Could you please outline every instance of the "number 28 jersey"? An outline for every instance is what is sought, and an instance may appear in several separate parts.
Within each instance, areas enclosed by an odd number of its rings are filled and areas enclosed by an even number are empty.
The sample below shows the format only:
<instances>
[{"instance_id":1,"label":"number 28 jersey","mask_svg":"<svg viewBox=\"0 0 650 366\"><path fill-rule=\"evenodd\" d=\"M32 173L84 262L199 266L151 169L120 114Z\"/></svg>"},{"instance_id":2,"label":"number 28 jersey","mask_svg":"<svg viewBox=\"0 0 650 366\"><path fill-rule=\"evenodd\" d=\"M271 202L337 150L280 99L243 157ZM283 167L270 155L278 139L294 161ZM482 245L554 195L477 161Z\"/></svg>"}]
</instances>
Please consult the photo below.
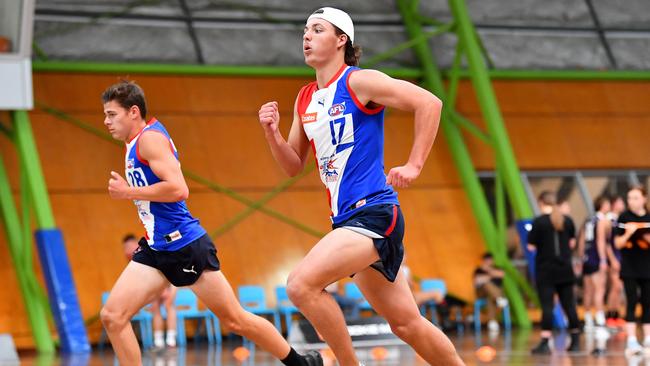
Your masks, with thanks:
<instances>
[{"instance_id":1,"label":"number 28 jersey","mask_svg":"<svg viewBox=\"0 0 650 366\"><path fill-rule=\"evenodd\" d=\"M145 238L151 248L155 250L176 251L205 235L205 231L201 226L198 219L193 218L184 201L174 202L157 202L141 200L134 200L139 217L145 228ZM125 160L125 177L129 185L133 187L149 186L161 181L149 167L149 163L140 156L138 143L139 139L146 130L163 134L169 142L169 147L178 161L178 152L170 136L162 124L153 117L147 124L131 141L127 142Z\"/></svg>"},{"instance_id":2,"label":"number 28 jersey","mask_svg":"<svg viewBox=\"0 0 650 366\"><path fill-rule=\"evenodd\" d=\"M368 205L387 204L398 204L397 194L390 185L386 184L383 161L384 123L384 106L370 109L361 104L349 86L349 76L359 68L343 65L334 77L320 90L315 81L300 89L297 101L297 109L305 133L310 143L315 156L321 179L327 190L333 224L338 224L350 218L358 208Z\"/></svg>"}]
</instances>

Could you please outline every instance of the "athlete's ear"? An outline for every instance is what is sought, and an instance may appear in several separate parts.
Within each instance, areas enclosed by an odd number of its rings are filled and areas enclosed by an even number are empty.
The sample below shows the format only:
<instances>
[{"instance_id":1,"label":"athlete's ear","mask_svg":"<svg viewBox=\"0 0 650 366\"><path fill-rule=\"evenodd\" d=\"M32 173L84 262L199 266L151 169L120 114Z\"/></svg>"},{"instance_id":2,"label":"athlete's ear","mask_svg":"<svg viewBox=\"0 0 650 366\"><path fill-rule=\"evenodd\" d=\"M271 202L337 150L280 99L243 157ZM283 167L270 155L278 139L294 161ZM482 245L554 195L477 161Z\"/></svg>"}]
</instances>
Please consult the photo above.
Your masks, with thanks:
<instances>
[{"instance_id":1,"label":"athlete's ear","mask_svg":"<svg viewBox=\"0 0 650 366\"><path fill-rule=\"evenodd\" d=\"M340 47L345 47L348 39L348 36L345 34L339 34L338 37L337 48Z\"/></svg>"},{"instance_id":2,"label":"athlete's ear","mask_svg":"<svg viewBox=\"0 0 650 366\"><path fill-rule=\"evenodd\" d=\"M134 119L138 119L140 116L140 111L138 106L136 105L134 105L130 107L128 113L130 118Z\"/></svg>"}]
</instances>

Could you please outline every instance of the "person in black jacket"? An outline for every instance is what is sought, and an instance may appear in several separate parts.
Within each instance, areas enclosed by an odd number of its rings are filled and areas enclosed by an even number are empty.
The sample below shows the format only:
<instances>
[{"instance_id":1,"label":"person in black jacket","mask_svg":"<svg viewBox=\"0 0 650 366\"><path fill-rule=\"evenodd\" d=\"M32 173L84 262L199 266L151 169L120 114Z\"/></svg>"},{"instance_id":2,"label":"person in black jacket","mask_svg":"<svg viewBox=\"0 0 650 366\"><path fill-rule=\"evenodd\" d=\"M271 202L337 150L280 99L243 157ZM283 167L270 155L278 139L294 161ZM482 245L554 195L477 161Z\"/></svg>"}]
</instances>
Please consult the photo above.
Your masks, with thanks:
<instances>
[{"instance_id":1,"label":"person in black jacket","mask_svg":"<svg viewBox=\"0 0 650 366\"><path fill-rule=\"evenodd\" d=\"M645 349L650 351L650 215L646 209L647 201L647 194L645 188L638 186L630 188L627 195L628 210L620 215L615 232L614 245L621 251L621 265L620 276L623 281L625 293L627 300L626 325L627 340L625 354L630 355L639 354ZM642 320L644 337L643 348L639 343L636 336L637 332L635 311L638 302L642 304Z\"/></svg>"},{"instance_id":2,"label":"person in black jacket","mask_svg":"<svg viewBox=\"0 0 650 366\"><path fill-rule=\"evenodd\" d=\"M554 295L558 295L562 307L568 318L571 337L571 341L566 351L579 351L579 326L573 289L575 278L572 266L572 250L575 246L575 227L572 220L568 216L564 216L557 207L555 193L545 191L537 198L542 214L533 221L531 230L528 236L528 246L531 251L536 251L535 263L536 267L536 284L542 308L542 323L541 342L531 351L535 354L547 354L551 351L549 346L552 330Z\"/></svg>"}]
</instances>

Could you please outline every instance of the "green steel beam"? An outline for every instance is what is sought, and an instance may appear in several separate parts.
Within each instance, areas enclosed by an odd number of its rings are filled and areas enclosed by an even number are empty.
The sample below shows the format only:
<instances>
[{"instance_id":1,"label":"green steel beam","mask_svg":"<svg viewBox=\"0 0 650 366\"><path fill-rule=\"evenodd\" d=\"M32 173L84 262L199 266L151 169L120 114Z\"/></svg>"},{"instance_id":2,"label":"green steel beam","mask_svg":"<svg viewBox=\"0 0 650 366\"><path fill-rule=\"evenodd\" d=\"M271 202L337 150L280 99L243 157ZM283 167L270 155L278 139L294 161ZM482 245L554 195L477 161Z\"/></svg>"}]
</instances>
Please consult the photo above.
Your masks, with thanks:
<instances>
[{"instance_id":1,"label":"green steel beam","mask_svg":"<svg viewBox=\"0 0 650 366\"><path fill-rule=\"evenodd\" d=\"M126 74L137 73L141 74L176 75L210 75L223 76L278 77L314 77L314 70L306 66L249 66L191 65L139 63L111 63L56 61L34 61L31 68L35 72L63 72L86 73L121 73ZM420 70L404 68L382 68L381 70L389 75L399 78L416 79L421 75Z\"/></svg>"},{"instance_id":2,"label":"green steel beam","mask_svg":"<svg viewBox=\"0 0 650 366\"><path fill-rule=\"evenodd\" d=\"M451 120L460 126L464 128L469 132L480 139L487 144L491 146L492 145L492 141L491 137L481 130L478 126L455 110L451 110L450 114Z\"/></svg>"},{"instance_id":3,"label":"green steel beam","mask_svg":"<svg viewBox=\"0 0 650 366\"><path fill-rule=\"evenodd\" d=\"M388 50L382 53L373 56L366 62L362 63L362 67L367 68L371 68L378 63L385 60L389 59L406 50L412 47L416 44L424 40L426 40L434 36L450 31L454 27L454 23L452 22L440 26L432 31L424 33L417 38L411 39Z\"/></svg>"},{"instance_id":4,"label":"green steel beam","mask_svg":"<svg viewBox=\"0 0 650 366\"><path fill-rule=\"evenodd\" d=\"M477 176L469 153L463 141L462 136L457 126L450 122L450 111L443 107L442 131L446 138L459 173L484 240L488 248L494 255L498 263L503 264L507 274L504 288L512 306L514 321L523 328L531 328L531 323L523 299L516 285L517 274L507 258L503 258L495 247L498 243L497 230L487 201ZM423 69L423 75L424 85L445 101L446 95L441 73L427 43L420 41L413 49ZM409 0L397 0L397 7L402 15L407 32L411 38L415 38L422 33L422 26L418 21L413 8L414 2ZM463 47L470 46L464 41Z\"/></svg>"},{"instance_id":5,"label":"green steel beam","mask_svg":"<svg viewBox=\"0 0 650 366\"><path fill-rule=\"evenodd\" d=\"M504 183L517 219L526 219L531 218L533 214L520 177L520 173L510 141L491 82L476 36L476 32L466 7L465 0L448 0L454 18L458 25L457 29L458 37L465 47L466 57L471 73L471 78L477 98L489 132L494 142L493 147L496 153L497 163L503 175Z\"/></svg>"},{"instance_id":6,"label":"green steel beam","mask_svg":"<svg viewBox=\"0 0 650 366\"><path fill-rule=\"evenodd\" d=\"M487 71L487 73L491 79L526 80L582 80L586 81L597 80L645 81L650 80L650 70L509 70L505 69L497 70L492 69ZM464 78L468 78L472 75L470 70L462 70L460 74ZM447 71L442 74L447 74Z\"/></svg>"},{"instance_id":7,"label":"green steel beam","mask_svg":"<svg viewBox=\"0 0 650 366\"><path fill-rule=\"evenodd\" d=\"M502 243L506 243L506 228L507 224L506 211L506 203L505 192L502 175L498 166L495 170L495 211L498 242ZM506 257L507 255L505 246L498 246L497 250L500 250L500 257Z\"/></svg>"},{"instance_id":8,"label":"green steel beam","mask_svg":"<svg viewBox=\"0 0 650 366\"><path fill-rule=\"evenodd\" d=\"M140 74L203 75L251 76L302 77L310 77L314 76L312 68L301 66L239 66L171 64L87 62L69 61L32 61L32 72L106 73ZM645 81L650 80L650 70L515 70L501 69L487 71L491 79L538 80L600 80ZM408 68L381 68L380 70L393 77L408 79L420 79L423 74L421 70ZM459 70L459 77L465 79L471 77L471 72L467 70ZM443 77L448 78L451 70L442 71Z\"/></svg>"},{"instance_id":9,"label":"green steel beam","mask_svg":"<svg viewBox=\"0 0 650 366\"><path fill-rule=\"evenodd\" d=\"M307 166L301 173L285 180L275 187L252 205L240 212L218 228L212 232L210 236L214 239L222 235L257 210L258 210L273 198L315 170L316 165L312 163Z\"/></svg>"},{"instance_id":10,"label":"green steel beam","mask_svg":"<svg viewBox=\"0 0 650 366\"><path fill-rule=\"evenodd\" d=\"M33 200L38 228L43 229L50 229L55 228L55 223L51 208L48 194L39 159L37 148L34 139L28 115L26 111L12 111L14 123L15 141L21 164L26 170L30 196Z\"/></svg>"},{"instance_id":11,"label":"green steel beam","mask_svg":"<svg viewBox=\"0 0 650 366\"><path fill-rule=\"evenodd\" d=\"M448 90L446 103L446 107L451 109L455 109L456 102L460 78L461 62L462 64L463 47L462 42L458 39L456 46L455 54L451 69L448 75Z\"/></svg>"},{"instance_id":12,"label":"green steel beam","mask_svg":"<svg viewBox=\"0 0 650 366\"><path fill-rule=\"evenodd\" d=\"M31 263L31 258L27 258L25 251L28 241L24 239L18 213L16 208L7 174L2 159L0 158L0 200L0 206L9 248L22 297L28 316L30 326L36 346L36 350L40 353L53 353L55 350L53 339L50 333L47 318L47 314L44 308L39 301L34 301L38 296L33 291L33 286L34 278L30 276L29 270L32 266L26 267L23 264L29 260Z\"/></svg>"},{"instance_id":13,"label":"green steel beam","mask_svg":"<svg viewBox=\"0 0 650 366\"><path fill-rule=\"evenodd\" d=\"M48 61L49 59L49 57L47 55L39 45L34 41L32 44L32 50L33 50L37 60Z\"/></svg>"},{"instance_id":14,"label":"green steel beam","mask_svg":"<svg viewBox=\"0 0 650 366\"><path fill-rule=\"evenodd\" d=\"M491 248L496 239L494 222L488 205L484 196L469 153L463 141L461 132L451 121L451 114L448 108L443 108L441 125L443 133L447 141L465 189L470 199L470 204L478 221L480 230L487 246ZM429 90L433 92L444 101L446 101L446 92L435 61L426 42L421 42L412 48L420 62L424 72L423 84ZM421 26L414 17L414 13L409 11L413 5L408 0L398 0L397 3L410 37L415 38L422 32Z\"/></svg>"},{"instance_id":15,"label":"green steel beam","mask_svg":"<svg viewBox=\"0 0 650 366\"><path fill-rule=\"evenodd\" d=\"M32 221L32 211L33 203L30 195L29 184L29 179L25 167L21 165L20 170L20 192L21 206L23 211L22 220L22 258L21 267L25 272L29 280L31 295L30 302L40 302L47 316L49 321L52 321L52 315L47 294L43 288L39 283L36 277L34 269L32 229L31 225Z\"/></svg>"}]
</instances>

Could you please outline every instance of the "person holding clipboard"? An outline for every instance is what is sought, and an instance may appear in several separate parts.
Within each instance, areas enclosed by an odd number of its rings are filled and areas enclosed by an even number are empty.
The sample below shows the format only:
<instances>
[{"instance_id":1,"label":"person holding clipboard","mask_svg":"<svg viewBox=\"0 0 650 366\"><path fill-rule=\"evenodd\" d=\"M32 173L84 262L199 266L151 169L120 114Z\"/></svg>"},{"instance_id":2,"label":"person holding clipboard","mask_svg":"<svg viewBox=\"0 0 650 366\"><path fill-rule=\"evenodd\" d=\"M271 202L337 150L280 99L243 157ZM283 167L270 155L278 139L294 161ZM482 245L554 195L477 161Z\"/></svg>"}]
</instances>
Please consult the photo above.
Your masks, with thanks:
<instances>
[{"instance_id":1,"label":"person holding clipboard","mask_svg":"<svg viewBox=\"0 0 650 366\"><path fill-rule=\"evenodd\" d=\"M647 190L640 186L633 186L627 193L628 210L620 215L615 232L614 244L621 252L621 265L620 276L623 282L627 301L626 318L626 326L627 340L625 353L630 356L639 354L643 352L650 353L650 215L646 209L647 201ZM643 346L637 340L636 318L635 314L636 306L640 302L642 306L642 319L644 339Z\"/></svg>"}]
</instances>

